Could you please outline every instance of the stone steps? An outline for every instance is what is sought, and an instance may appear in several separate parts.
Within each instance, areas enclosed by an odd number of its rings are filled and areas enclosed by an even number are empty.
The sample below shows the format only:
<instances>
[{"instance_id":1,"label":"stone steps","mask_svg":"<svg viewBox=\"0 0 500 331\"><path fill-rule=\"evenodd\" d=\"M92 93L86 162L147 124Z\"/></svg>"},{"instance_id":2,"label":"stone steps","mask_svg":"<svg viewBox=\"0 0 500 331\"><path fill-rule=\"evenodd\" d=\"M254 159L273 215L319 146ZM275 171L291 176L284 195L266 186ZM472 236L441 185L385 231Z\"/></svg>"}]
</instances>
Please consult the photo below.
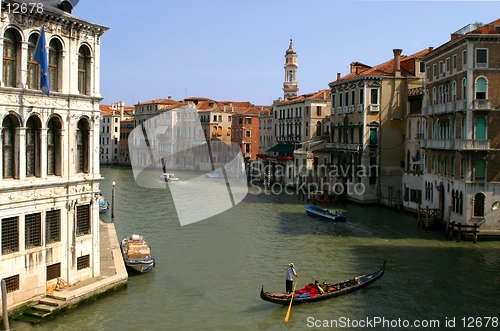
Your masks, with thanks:
<instances>
[{"instance_id":1,"label":"stone steps","mask_svg":"<svg viewBox=\"0 0 500 331\"><path fill-rule=\"evenodd\" d=\"M50 318L53 313L58 311L63 305L65 301L49 297L45 297L40 299L38 303L31 307L23 311L22 315L17 318L16 319L28 322L35 324L42 321Z\"/></svg>"}]
</instances>

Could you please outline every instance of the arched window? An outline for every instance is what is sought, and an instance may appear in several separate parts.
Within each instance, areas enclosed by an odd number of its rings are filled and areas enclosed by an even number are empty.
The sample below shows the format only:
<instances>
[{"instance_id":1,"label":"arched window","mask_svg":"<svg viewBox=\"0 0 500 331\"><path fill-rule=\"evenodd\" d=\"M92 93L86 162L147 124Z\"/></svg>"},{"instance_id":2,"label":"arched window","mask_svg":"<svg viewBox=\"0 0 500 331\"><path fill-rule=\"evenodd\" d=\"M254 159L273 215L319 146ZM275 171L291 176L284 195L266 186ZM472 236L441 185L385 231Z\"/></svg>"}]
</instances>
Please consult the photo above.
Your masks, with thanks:
<instances>
[{"instance_id":1,"label":"arched window","mask_svg":"<svg viewBox=\"0 0 500 331\"><path fill-rule=\"evenodd\" d=\"M317 136L321 136L322 134L322 128L321 123L319 120L316 124L316 134Z\"/></svg>"},{"instance_id":2,"label":"arched window","mask_svg":"<svg viewBox=\"0 0 500 331\"><path fill-rule=\"evenodd\" d=\"M475 121L475 139L486 139L486 121L484 117L477 117Z\"/></svg>"},{"instance_id":3,"label":"arched window","mask_svg":"<svg viewBox=\"0 0 500 331\"><path fill-rule=\"evenodd\" d=\"M37 116L32 116L27 120L26 137L26 176L31 176L40 177L41 171L40 163L41 159L41 144L40 146L41 137L40 139L41 125L40 121Z\"/></svg>"},{"instance_id":4,"label":"arched window","mask_svg":"<svg viewBox=\"0 0 500 331\"><path fill-rule=\"evenodd\" d=\"M456 197L455 190L452 190L452 211L454 212L456 211L455 207L456 209Z\"/></svg>"},{"instance_id":5,"label":"arched window","mask_svg":"<svg viewBox=\"0 0 500 331\"><path fill-rule=\"evenodd\" d=\"M486 99L487 97L487 82L485 78L484 77L480 77L476 80L475 93L475 99Z\"/></svg>"},{"instance_id":6,"label":"arched window","mask_svg":"<svg viewBox=\"0 0 500 331\"><path fill-rule=\"evenodd\" d=\"M475 163L475 170L474 174L475 180L484 180L485 178L485 160L483 159L477 159Z\"/></svg>"},{"instance_id":7,"label":"arched window","mask_svg":"<svg viewBox=\"0 0 500 331\"><path fill-rule=\"evenodd\" d=\"M89 124L86 119L82 119L78 122L77 139L77 151L76 168L76 172L81 173L89 173Z\"/></svg>"},{"instance_id":8,"label":"arched window","mask_svg":"<svg viewBox=\"0 0 500 331\"><path fill-rule=\"evenodd\" d=\"M479 217L483 217L485 213L485 202L486 198L484 194L480 192L474 196L474 216Z\"/></svg>"},{"instance_id":9,"label":"arched window","mask_svg":"<svg viewBox=\"0 0 500 331\"><path fill-rule=\"evenodd\" d=\"M35 33L30 36L28 40L28 55L27 64L28 68L27 87L29 89L39 89L39 70L40 66L36 60L34 60L34 55L39 35Z\"/></svg>"},{"instance_id":10,"label":"arched window","mask_svg":"<svg viewBox=\"0 0 500 331\"><path fill-rule=\"evenodd\" d=\"M60 60L61 58L62 47L60 41L56 39L52 39L49 44L49 64L48 62L49 70L50 86L52 91L60 91L60 76L59 69L61 66ZM80 66L79 69L80 71Z\"/></svg>"},{"instance_id":11,"label":"arched window","mask_svg":"<svg viewBox=\"0 0 500 331\"><path fill-rule=\"evenodd\" d=\"M78 88L80 94L88 94L90 86L90 52L88 48L84 46L79 48L78 57Z\"/></svg>"},{"instance_id":12,"label":"arched window","mask_svg":"<svg viewBox=\"0 0 500 331\"><path fill-rule=\"evenodd\" d=\"M48 122L47 141L47 175L62 175L61 168L61 123L59 119L53 116Z\"/></svg>"},{"instance_id":13,"label":"arched window","mask_svg":"<svg viewBox=\"0 0 500 331\"><path fill-rule=\"evenodd\" d=\"M453 81L452 86L452 100L453 102L457 100L457 89L456 91L457 86L456 81Z\"/></svg>"},{"instance_id":14,"label":"arched window","mask_svg":"<svg viewBox=\"0 0 500 331\"><path fill-rule=\"evenodd\" d=\"M223 132L222 126L218 126L217 133L218 136L222 136L222 130Z\"/></svg>"},{"instance_id":15,"label":"arched window","mask_svg":"<svg viewBox=\"0 0 500 331\"><path fill-rule=\"evenodd\" d=\"M465 115L462 119L462 128L461 139L467 139L467 124Z\"/></svg>"},{"instance_id":16,"label":"arched window","mask_svg":"<svg viewBox=\"0 0 500 331\"><path fill-rule=\"evenodd\" d=\"M9 29L5 32L4 36L3 69L3 82L4 86L11 87L17 87L17 75L19 56L18 54L20 49L20 39L17 32L13 29Z\"/></svg>"},{"instance_id":17,"label":"arched window","mask_svg":"<svg viewBox=\"0 0 500 331\"><path fill-rule=\"evenodd\" d=\"M436 92L436 88L434 87L432 91L432 105L435 105L436 103L437 97Z\"/></svg>"},{"instance_id":18,"label":"arched window","mask_svg":"<svg viewBox=\"0 0 500 331\"><path fill-rule=\"evenodd\" d=\"M466 100L466 82L467 82L466 78L463 78L462 83L462 100Z\"/></svg>"},{"instance_id":19,"label":"arched window","mask_svg":"<svg viewBox=\"0 0 500 331\"><path fill-rule=\"evenodd\" d=\"M18 175L15 167L16 164L15 159L16 141L15 137L16 133L16 129L19 125L19 123L15 117L11 115L6 116L2 123L2 161L3 167L2 178L14 178Z\"/></svg>"}]
</instances>

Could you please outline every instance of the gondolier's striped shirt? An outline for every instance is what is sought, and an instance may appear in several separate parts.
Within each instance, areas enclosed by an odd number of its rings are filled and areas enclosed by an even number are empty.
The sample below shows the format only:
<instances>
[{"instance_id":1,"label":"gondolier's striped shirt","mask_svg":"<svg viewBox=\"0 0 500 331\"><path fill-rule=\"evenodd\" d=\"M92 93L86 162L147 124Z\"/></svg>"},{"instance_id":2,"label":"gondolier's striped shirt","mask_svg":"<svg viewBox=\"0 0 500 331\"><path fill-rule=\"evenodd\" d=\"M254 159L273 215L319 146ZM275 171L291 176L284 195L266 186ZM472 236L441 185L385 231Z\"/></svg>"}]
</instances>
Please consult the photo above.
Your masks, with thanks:
<instances>
[{"instance_id":1,"label":"gondolier's striped shirt","mask_svg":"<svg viewBox=\"0 0 500 331\"><path fill-rule=\"evenodd\" d=\"M295 269L293 267L289 266L285 266L283 267L286 271L286 279L292 281L293 281L293 277L295 274L295 276L297 275Z\"/></svg>"}]
</instances>

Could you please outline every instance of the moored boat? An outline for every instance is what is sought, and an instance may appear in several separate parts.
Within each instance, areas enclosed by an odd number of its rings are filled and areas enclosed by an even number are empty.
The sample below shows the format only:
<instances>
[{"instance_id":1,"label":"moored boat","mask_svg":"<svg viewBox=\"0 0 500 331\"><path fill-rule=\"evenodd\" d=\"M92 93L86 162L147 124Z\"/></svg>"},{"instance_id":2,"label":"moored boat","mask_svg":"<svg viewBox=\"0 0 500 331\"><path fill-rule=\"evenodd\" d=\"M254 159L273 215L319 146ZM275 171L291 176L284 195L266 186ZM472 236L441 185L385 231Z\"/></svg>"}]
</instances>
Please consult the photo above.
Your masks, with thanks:
<instances>
[{"instance_id":1,"label":"moored boat","mask_svg":"<svg viewBox=\"0 0 500 331\"><path fill-rule=\"evenodd\" d=\"M99 198L98 202L99 204L99 213L104 214L102 213L106 213L109 208L109 204L103 196L101 195Z\"/></svg>"},{"instance_id":2,"label":"moored boat","mask_svg":"<svg viewBox=\"0 0 500 331\"><path fill-rule=\"evenodd\" d=\"M305 206L306 214L309 216L318 218L329 221L338 222L346 222L347 220L346 216L340 211L333 211L333 212L327 209L322 208L318 206L312 205L307 205L309 206Z\"/></svg>"},{"instance_id":3,"label":"moored boat","mask_svg":"<svg viewBox=\"0 0 500 331\"><path fill-rule=\"evenodd\" d=\"M155 264L155 257L151 253L151 249L146 242L143 237L139 235L133 234L132 236L123 239L121 243L121 248L122 254L126 267L130 270L138 272L143 273L151 271Z\"/></svg>"},{"instance_id":4,"label":"moored boat","mask_svg":"<svg viewBox=\"0 0 500 331\"><path fill-rule=\"evenodd\" d=\"M358 276L338 283L324 283L319 285L309 284L303 288L295 291L292 303L292 305L296 305L304 303L320 301L354 292L373 283L382 277L385 271L386 260L384 261L381 269L377 271L367 275ZM263 300L284 305L289 305L292 297L291 295L283 292L265 292L262 286L260 295Z\"/></svg>"},{"instance_id":5,"label":"moored boat","mask_svg":"<svg viewBox=\"0 0 500 331\"><path fill-rule=\"evenodd\" d=\"M331 200L329 196L322 191L316 191L311 193L311 200L313 204L322 204L322 205L331 203Z\"/></svg>"}]
</instances>

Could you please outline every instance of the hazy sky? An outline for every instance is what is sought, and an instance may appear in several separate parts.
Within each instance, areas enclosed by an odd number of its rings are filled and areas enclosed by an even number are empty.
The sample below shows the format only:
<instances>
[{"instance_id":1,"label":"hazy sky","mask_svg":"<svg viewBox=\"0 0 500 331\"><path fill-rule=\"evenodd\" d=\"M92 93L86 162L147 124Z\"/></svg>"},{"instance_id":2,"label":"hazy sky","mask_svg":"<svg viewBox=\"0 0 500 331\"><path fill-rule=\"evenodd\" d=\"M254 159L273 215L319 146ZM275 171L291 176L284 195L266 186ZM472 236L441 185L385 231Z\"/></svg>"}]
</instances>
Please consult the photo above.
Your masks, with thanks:
<instances>
[{"instance_id":1,"label":"hazy sky","mask_svg":"<svg viewBox=\"0 0 500 331\"><path fill-rule=\"evenodd\" d=\"M438 47L449 40L450 34L470 23L479 22L488 23L500 18L500 1L360 1L306 0L81 0L72 12L76 17L111 28L101 38L101 91L105 104L122 101L129 105L158 98L172 97L177 100L192 96L205 97L217 100L248 101L258 105L270 105L273 100L283 96L284 56L291 37L298 55L298 72L299 94L311 93L328 87L328 83L336 79L336 73L347 74L351 62L357 61L370 65L376 65L392 59L394 47L402 49L404 55L410 55L428 47Z\"/></svg>"}]
</instances>

